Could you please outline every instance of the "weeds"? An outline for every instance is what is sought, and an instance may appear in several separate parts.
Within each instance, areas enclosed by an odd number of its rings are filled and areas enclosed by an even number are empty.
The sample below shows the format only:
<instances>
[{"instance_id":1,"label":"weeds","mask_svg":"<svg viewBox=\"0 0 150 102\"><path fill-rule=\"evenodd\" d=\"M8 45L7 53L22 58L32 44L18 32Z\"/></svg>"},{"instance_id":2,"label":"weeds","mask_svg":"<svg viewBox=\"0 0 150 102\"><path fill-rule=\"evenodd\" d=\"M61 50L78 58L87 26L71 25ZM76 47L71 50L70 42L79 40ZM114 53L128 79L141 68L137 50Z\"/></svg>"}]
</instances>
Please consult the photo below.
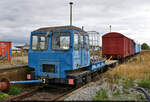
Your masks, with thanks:
<instances>
[{"instance_id":1,"label":"weeds","mask_svg":"<svg viewBox=\"0 0 150 102\"><path fill-rule=\"evenodd\" d=\"M127 62L129 63L123 64L115 68L111 71L108 72L110 76L116 75L119 76L123 76L129 78L145 79L146 78L150 75L150 51L148 52L142 52L141 55L138 55L133 58L129 61Z\"/></svg>"},{"instance_id":2,"label":"weeds","mask_svg":"<svg viewBox=\"0 0 150 102\"><path fill-rule=\"evenodd\" d=\"M150 89L150 80L143 80L139 82L138 85L140 87L146 88Z\"/></svg>"},{"instance_id":3,"label":"weeds","mask_svg":"<svg viewBox=\"0 0 150 102\"><path fill-rule=\"evenodd\" d=\"M12 86L9 92L8 93L9 95L13 95L20 94L21 93L21 89L16 87Z\"/></svg>"},{"instance_id":4,"label":"weeds","mask_svg":"<svg viewBox=\"0 0 150 102\"><path fill-rule=\"evenodd\" d=\"M0 99L4 99L8 97L9 95L5 93L1 92L0 93Z\"/></svg>"},{"instance_id":5,"label":"weeds","mask_svg":"<svg viewBox=\"0 0 150 102\"><path fill-rule=\"evenodd\" d=\"M115 96L120 96L120 90L118 90L112 95Z\"/></svg>"},{"instance_id":6,"label":"weeds","mask_svg":"<svg viewBox=\"0 0 150 102\"><path fill-rule=\"evenodd\" d=\"M128 88L134 86L134 79L130 78L131 79L125 79L124 83L123 81L123 86L124 88Z\"/></svg>"},{"instance_id":7,"label":"weeds","mask_svg":"<svg viewBox=\"0 0 150 102\"><path fill-rule=\"evenodd\" d=\"M129 94L129 90L128 92L127 90L123 89L123 93L125 94Z\"/></svg>"},{"instance_id":8,"label":"weeds","mask_svg":"<svg viewBox=\"0 0 150 102\"><path fill-rule=\"evenodd\" d=\"M93 98L94 101L101 100L108 100L107 91L105 89L101 88L100 90L95 93L97 94L96 97Z\"/></svg>"},{"instance_id":9,"label":"weeds","mask_svg":"<svg viewBox=\"0 0 150 102\"><path fill-rule=\"evenodd\" d=\"M136 96L138 100L146 101L145 97L141 94L137 94Z\"/></svg>"}]
</instances>

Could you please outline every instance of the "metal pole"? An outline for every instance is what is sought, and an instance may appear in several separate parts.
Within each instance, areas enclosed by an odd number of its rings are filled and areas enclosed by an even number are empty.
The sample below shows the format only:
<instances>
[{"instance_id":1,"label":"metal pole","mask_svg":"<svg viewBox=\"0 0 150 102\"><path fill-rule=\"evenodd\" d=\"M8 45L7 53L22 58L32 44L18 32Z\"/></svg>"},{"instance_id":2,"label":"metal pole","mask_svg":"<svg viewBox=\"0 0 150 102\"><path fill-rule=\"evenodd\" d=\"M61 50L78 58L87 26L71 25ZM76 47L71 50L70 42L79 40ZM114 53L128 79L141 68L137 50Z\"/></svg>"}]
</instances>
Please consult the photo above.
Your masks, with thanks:
<instances>
[{"instance_id":1,"label":"metal pole","mask_svg":"<svg viewBox=\"0 0 150 102\"><path fill-rule=\"evenodd\" d=\"M70 4L70 26L72 26L72 8L73 2L68 3Z\"/></svg>"},{"instance_id":2,"label":"metal pole","mask_svg":"<svg viewBox=\"0 0 150 102\"><path fill-rule=\"evenodd\" d=\"M111 31L111 24L110 26L110 33Z\"/></svg>"}]
</instances>

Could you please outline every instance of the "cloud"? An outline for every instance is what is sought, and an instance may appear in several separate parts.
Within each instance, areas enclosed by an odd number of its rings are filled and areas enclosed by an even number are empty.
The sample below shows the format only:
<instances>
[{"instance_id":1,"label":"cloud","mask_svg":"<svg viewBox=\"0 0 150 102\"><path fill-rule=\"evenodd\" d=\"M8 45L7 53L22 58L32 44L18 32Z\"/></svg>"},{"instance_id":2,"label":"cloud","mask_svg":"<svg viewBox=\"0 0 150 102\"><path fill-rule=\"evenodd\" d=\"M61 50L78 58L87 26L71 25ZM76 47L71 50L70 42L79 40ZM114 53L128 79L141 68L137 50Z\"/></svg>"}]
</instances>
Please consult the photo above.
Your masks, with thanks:
<instances>
[{"instance_id":1,"label":"cloud","mask_svg":"<svg viewBox=\"0 0 150 102\"><path fill-rule=\"evenodd\" d=\"M127 36L141 43L145 42L149 44L150 44L149 40L150 38L149 31L150 33L150 1L148 0L93 0L71 0L74 2L73 7L73 25L77 26L79 27L84 26L85 30L89 31L92 30L98 31L100 34L104 34L108 32L109 32L109 25L112 25L112 31L114 31L122 33ZM30 32L41 27L53 26L68 25L69 25L69 0L1 0L0 3L0 36L1 34L0 40L12 41L14 46L15 45L21 45L25 43L25 42L29 42L30 36Z\"/></svg>"}]
</instances>

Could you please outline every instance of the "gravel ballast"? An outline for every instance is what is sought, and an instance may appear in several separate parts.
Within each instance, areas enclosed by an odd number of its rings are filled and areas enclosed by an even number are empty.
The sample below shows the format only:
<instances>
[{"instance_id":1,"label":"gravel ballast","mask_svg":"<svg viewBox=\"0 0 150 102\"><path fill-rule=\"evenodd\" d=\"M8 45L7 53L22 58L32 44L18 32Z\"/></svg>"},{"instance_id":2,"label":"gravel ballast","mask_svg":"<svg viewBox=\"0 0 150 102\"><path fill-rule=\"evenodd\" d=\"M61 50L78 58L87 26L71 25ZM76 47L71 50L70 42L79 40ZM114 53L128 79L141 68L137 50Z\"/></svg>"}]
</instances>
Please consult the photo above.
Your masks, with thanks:
<instances>
[{"instance_id":1,"label":"gravel ballast","mask_svg":"<svg viewBox=\"0 0 150 102\"><path fill-rule=\"evenodd\" d=\"M94 86L90 86L82 89L78 92L74 94L73 94L64 100L67 101L74 101L79 100L83 101L87 100L91 100L92 97L96 96L96 93L99 89L100 88L96 85L92 85Z\"/></svg>"},{"instance_id":2,"label":"gravel ballast","mask_svg":"<svg viewBox=\"0 0 150 102\"><path fill-rule=\"evenodd\" d=\"M64 99L64 101L91 101L94 99L92 98L96 96L96 92L100 90L101 90L101 88L105 89L107 91L107 95L109 100L132 100L137 101L141 99L141 98L145 99L144 95L143 94L138 92L132 88L124 89L123 88L122 84L121 86L122 83L118 84L111 84L105 81L105 79L101 80L103 79L99 80L85 87L80 89L74 93L71 94L71 95ZM121 93L117 96L113 96L113 94L117 92L118 91ZM123 90L124 90L128 92L128 94L124 93Z\"/></svg>"}]
</instances>

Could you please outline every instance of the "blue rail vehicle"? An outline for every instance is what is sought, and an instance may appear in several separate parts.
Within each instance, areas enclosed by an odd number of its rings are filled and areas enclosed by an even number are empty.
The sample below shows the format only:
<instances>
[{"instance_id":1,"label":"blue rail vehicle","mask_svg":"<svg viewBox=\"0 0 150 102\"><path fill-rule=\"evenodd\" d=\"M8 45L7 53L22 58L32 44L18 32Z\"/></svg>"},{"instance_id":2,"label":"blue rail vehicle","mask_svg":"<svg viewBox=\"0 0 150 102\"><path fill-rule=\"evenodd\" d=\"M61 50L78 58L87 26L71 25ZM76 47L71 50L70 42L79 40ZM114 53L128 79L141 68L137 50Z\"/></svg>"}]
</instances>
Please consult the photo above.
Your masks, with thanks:
<instances>
[{"instance_id":1,"label":"blue rail vehicle","mask_svg":"<svg viewBox=\"0 0 150 102\"><path fill-rule=\"evenodd\" d=\"M74 26L60 26L58 27L53 27L41 28L31 32L30 47L28 55L28 63L29 67L34 68L34 72L32 73L31 74L32 78L37 79L43 79L48 83L57 83L72 84L72 85L76 84L80 84L84 82L90 81L90 80L92 76L95 71L105 66L105 62L104 60L96 61L90 60L89 45L89 38L88 34L84 30Z\"/></svg>"},{"instance_id":2,"label":"blue rail vehicle","mask_svg":"<svg viewBox=\"0 0 150 102\"><path fill-rule=\"evenodd\" d=\"M133 40L134 46L134 54L137 54L141 52L141 45L137 43L134 41Z\"/></svg>"}]
</instances>

